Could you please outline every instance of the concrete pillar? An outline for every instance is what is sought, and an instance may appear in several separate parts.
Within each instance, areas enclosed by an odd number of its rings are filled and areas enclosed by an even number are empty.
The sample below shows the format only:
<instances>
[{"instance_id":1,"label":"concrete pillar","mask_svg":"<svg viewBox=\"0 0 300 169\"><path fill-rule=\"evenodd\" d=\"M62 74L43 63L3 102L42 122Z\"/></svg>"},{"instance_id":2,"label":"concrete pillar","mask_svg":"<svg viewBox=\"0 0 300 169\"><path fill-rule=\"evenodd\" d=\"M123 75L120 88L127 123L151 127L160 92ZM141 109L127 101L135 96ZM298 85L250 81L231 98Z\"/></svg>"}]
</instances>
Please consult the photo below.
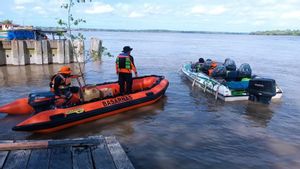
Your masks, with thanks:
<instances>
[{"instance_id":1,"label":"concrete pillar","mask_svg":"<svg viewBox=\"0 0 300 169\"><path fill-rule=\"evenodd\" d=\"M19 60L19 52L18 41L16 40L12 40L11 43L11 56L7 58L7 64L12 65L16 65L17 62L18 64Z\"/></svg>"},{"instance_id":2,"label":"concrete pillar","mask_svg":"<svg viewBox=\"0 0 300 169\"><path fill-rule=\"evenodd\" d=\"M38 64L43 64L43 56L42 45L42 41L34 41L34 53L31 59L31 63Z\"/></svg>"},{"instance_id":3,"label":"concrete pillar","mask_svg":"<svg viewBox=\"0 0 300 169\"><path fill-rule=\"evenodd\" d=\"M65 40L58 40L57 43L57 54L53 59L53 63L57 63L64 64L65 58Z\"/></svg>"},{"instance_id":4,"label":"concrete pillar","mask_svg":"<svg viewBox=\"0 0 300 169\"><path fill-rule=\"evenodd\" d=\"M100 39L96 38L94 38L92 37L90 41L90 48L89 53L90 51L90 56L91 56L96 59L101 59L102 51L102 41Z\"/></svg>"},{"instance_id":5,"label":"concrete pillar","mask_svg":"<svg viewBox=\"0 0 300 169\"><path fill-rule=\"evenodd\" d=\"M74 62L83 62L85 61L84 50L84 42L81 40L74 40L73 43L74 51L73 49L74 53Z\"/></svg>"},{"instance_id":6,"label":"concrete pillar","mask_svg":"<svg viewBox=\"0 0 300 169\"><path fill-rule=\"evenodd\" d=\"M71 50L71 45L70 40L66 40L65 43L65 51L64 55L65 53L64 62L65 64L70 63L72 59L71 54L72 53Z\"/></svg>"},{"instance_id":7,"label":"concrete pillar","mask_svg":"<svg viewBox=\"0 0 300 169\"><path fill-rule=\"evenodd\" d=\"M42 47L41 45L42 51L42 58L43 64L46 64L53 63L52 60L52 55L50 51L50 45L48 41L49 40L42 40L41 43Z\"/></svg>"},{"instance_id":8,"label":"concrete pillar","mask_svg":"<svg viewBox=\"0 0 300 169\"><path fill-rule=\"evenodd\" d=\"M16 65L23 65L30 64L30 58L27 51L27 46L25 42L26 41L20 40L18 40L19 54L18 64Z\"/></svg>"}]
</instances>

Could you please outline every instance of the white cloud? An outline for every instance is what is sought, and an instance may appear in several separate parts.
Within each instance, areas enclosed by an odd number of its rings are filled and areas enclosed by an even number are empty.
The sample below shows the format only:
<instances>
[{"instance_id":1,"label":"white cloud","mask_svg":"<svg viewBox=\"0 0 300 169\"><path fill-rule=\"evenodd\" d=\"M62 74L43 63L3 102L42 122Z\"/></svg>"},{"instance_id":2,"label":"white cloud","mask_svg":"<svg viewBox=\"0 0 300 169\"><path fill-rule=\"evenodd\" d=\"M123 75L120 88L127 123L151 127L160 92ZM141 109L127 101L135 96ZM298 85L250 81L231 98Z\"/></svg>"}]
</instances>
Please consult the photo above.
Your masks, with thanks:
<instances>
[{"instance_id":1,"label":"white cloud","mask_svg":"<svg viewBox=\"0 0 300 169\"><path fill-rule=\"evenodd\" d=\"M130 12L128 16L128 17L133 18L137 18L144 17L144 14L142 13L138 13L140 12L132 11L134 12Z\"/></svg>"},{"instance_id":2,"label":"white cloud","mask_svg":"<svg viewBox=\"0 0 300 169\"><path fill-rule=\"evenodd\" d=\"M256 20L258 21L254 21L253 25L257 26L261 26L261 25L265 24L265 21L261 20Z\"/></svg>"},{"instance_id":3,"label":"white cloud","mask_svg":"<svg viewBox=\"0 0 300 169\"><path fill-rule=\"evenodd\" d=\"M43 15L47 13L45 9L40 6L36 6L32 9L39 14L42 14Z\"/></svg>"},{"instance_id":4,"label":"white cloud","mask_svg":"<svg viewBox=\"0 0 300 169\"><path fill-rule=\"evenodd\" d=\"M198 5L193 7L192 7L190 11L189 13L188 11L188 14L199 15L219 15L224 13L228 10L225 6L219 5L221 6L213 6L209 7L209 6Z\"/></svg>"},{"instance_id":5,"label":"white cloud","mask_svg":"<svg viewBox=\"0 0 300 169\"><path fill-rule=\"evenodd\" d=\"M107 4L97 3L93 3L93 7L92 5L91 7L86 9L84 12L88 14L96 14L109 13L113 11L114 11L114 9L111 5Z\"/></svg>"},{"instance_id":6,"label":"white cloud","mask_svg":"<svg viewBox=\"0 0 300 169\"><path fill-rule=\"evenodd\" d=\"M15 0L14 3L18 5L20 5L36 2L33 0Z\"/></svg>"},{"instance_id":7,"label":"white cloud","mask_svg":"<svg viewBox=\"0 0 300 169\"><path fill-rule=\"evenodd\" d=\"M207 14L214 15L218 15L222 14L227 11L227 10L228 9L223 6L217 6L213 8L209 11L209 13Z\"/></svg>"},{"instance_id":8,"label":"white cloud","mask_svg":"<svg viewBox=\"0 0 300 169\"><path fill-rule=\"evenodd\" d=\"M166 9L159 5L147 3L141 4L129 4L119 3L115 6L116 12L117 10L120 15L124 16L124 15L131 18L139 18L149 16L157 15L161 15L165 14L170 13L170 9Z\"/></svg>"},{"instance_id":9,"label":"white cloud","mask_svg":"<svg viewBox=\"0 0 300 169\"><path fill-rule=\"evenodd\" d=\"M13 8L17 10L21 10L25 9L25 7L20 5L16 6Z\"/></svg>"},{"instance_id":10,"label":"white cloud","mask_svg":"<svg viewBox=\"0 0 300 169\"><path fill-rule=\"evenodd\" d=\"M142 9L145 14L162 14L164 10L163 10L161 6L157 5L155 5L146 3L144 4Z\"/></svg>"},{"instance_id":11,"label":"white cloud","mask_svg":"<svg viewBox=\"0 0 300 169\"><path fill-rule=\"evenodd\" d=\"M229 24L235 24L240 25L238 24L243 24L247 23L247 20L243 19L238 19L240 20L231 20L226 22Z\"/></svg>"},{"instance_id":12,"label":"white cloud","mask_svg":"<svg viewBox=\"0 0 300 169\"><path fill-rule=\"evenodd\" d=\"M281 16L281 18L284 19L295 19L299 20L300 18L300 11L289 11L291 12L283 13Z\"/></svg>"},{"instance_id":13,"label":"white cloud","mask_svg":"<svg viewBox=\"0 0 300 169\"><path fill-rule=\"evenodd\" d=\"M190 13L195 14L200 14L198 15L205 14L207 12L207 8L206 8L203 6L197 5L199 6L196 6L192 8Z\"/></svg>"}]
</instances>

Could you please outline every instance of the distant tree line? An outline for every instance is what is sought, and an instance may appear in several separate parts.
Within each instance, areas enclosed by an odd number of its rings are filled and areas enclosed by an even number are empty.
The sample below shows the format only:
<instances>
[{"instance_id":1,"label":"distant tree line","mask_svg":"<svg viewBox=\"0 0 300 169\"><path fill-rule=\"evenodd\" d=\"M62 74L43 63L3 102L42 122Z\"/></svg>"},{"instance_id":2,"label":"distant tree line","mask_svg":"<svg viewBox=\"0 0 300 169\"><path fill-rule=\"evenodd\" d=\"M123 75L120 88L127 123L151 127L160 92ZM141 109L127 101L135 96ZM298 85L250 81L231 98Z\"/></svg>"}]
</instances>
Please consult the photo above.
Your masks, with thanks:
<instances>
[{"instance_id":1,"label":"distant tree line","mask_svg":"<svg viewBox=\"0 0 300 169\"><path fill-rule=\"evenodd\" d=\"M263 31L251 32L250 35L287 35L296 36L300 36L300 30L292 30L289 29L285 30L279 30Z\"/></svg>"},{"instance_id":2,"label":"distant tree line","mask_svg":"<svg viewBox=\"0 0 300 169\"><path fill-rule=\"evenodd\" d=\"M11 20L5 19L7 20L0 21L0 23L5 24L13 24L13 21Z\"/></svg>"}]
</instances>

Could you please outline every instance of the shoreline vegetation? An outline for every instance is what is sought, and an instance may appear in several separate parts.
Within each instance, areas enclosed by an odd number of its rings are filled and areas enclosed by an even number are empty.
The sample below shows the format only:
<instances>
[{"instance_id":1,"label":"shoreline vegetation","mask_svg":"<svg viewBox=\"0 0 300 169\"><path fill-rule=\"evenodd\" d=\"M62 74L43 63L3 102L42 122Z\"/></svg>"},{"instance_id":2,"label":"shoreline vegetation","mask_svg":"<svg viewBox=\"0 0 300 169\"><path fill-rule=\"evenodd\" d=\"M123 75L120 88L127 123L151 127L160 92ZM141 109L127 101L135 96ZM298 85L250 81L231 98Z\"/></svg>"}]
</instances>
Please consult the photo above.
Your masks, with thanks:
<instances>
[{"instance_id":1,"label":"shoreline vegetation","mask_svg":"<svg viewBox=\"0 0 300 169\"><path fill-rule=\"evenodd\" d=\"M248 33L251 35L279 35L286 36L284 35L289 36L300 36L300 30L292 30L288 29L286 30L279 30L263 31L259 31Z\"/></svg>"},{"instance_id":2,"label":"shoreline vegetation","mask_svg":"<svg viewBox=\"0 0 300 169\"><path fill-rule=\"evenodd\" d=\"M277 30L263 31L249 32L251 33L245 32L225 32L205 31L185 31L175 30L155 29L133 30L127 29L109 29L89 28L77 28L75 29L71 29L74 31L82 31L89 32L98 31L117 32L140 32L159 33L191 33L210 34L223 34L242 35L260 35L279 36L300 36L300 29L298 30L289 30L291 29L283 30ZM37 27L35 28L50 30L55 30L60 29L62 28L52 27Z\"/></svg>"}]
</instances>

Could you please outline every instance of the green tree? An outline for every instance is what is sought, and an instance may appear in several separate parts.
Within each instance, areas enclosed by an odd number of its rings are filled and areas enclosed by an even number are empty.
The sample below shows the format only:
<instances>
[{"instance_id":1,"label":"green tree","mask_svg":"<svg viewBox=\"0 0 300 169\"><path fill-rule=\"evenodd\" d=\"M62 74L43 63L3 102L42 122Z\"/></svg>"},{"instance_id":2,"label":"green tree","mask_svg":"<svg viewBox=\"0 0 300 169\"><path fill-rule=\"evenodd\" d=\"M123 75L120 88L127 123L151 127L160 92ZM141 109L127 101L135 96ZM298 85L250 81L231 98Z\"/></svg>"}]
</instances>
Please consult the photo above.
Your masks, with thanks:
<instances>
[{"instance_id":1,"label":"green tree","mask_svg":"<svg viewBox=\"0 0 300 169\"><path fill-rule=\"evenodd\" d=\"M13 24L13 21L11 20L6 19L6 20L1 21L2 24Z\"/></svg>"},{"instance_id":2,"label":"green tree","mask_svg":"<svg viewBox=\"0 0 300 169\"><path fill-rule=\"evenodd\" d=\"M74 40L80 40L84 41L86 39L85 38L82 33L77 33L77 35L75 35L72 31L73 27L76 26L77 26L83 23L86 23L86 20L81 18L75 18L72 12L73 7L78 4L82 3L86 3L86 1L84 0L79 0L73 1L75 0L70 0L66 2L68 3L62 3L60 7L63 9L65 9L67 14L66 20L59 18L57 20L58 25L66 29L68 33L64 36L67 38L71 40L71 41L73 45ZM94 61L96 60L100 60L100 59L101 55L106 55L106 56L113 57L107 50L106 48L102 46L101 52L100 56L96 54L96 52L89 53L88 51L83 51L86 55L84 56L87 56L84 62L83 67L83 69L85 65L88 61L92 60ZM78 53L74 50L75 48L73 47L73 53L75 56L75 58L79 66L79 70L85 84L84 74L81 68L81 64L78 61ZM93 0L89 0L90 3Z\"/></svg>"}]
</instances>

